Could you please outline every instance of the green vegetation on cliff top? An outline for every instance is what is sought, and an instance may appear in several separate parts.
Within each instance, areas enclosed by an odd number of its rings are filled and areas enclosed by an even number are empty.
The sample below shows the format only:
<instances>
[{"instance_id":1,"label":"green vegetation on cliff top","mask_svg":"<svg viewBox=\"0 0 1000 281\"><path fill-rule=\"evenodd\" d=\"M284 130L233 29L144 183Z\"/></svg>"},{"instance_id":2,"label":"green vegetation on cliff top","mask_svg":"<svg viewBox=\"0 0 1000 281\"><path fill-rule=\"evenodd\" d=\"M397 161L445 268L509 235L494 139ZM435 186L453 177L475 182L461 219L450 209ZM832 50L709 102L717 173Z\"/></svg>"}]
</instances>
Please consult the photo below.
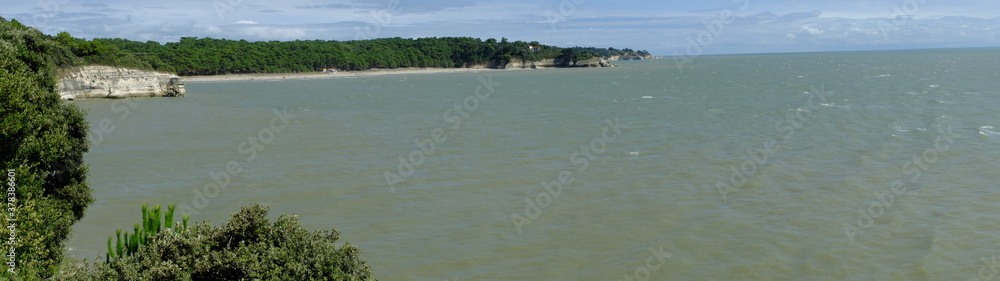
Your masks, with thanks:
<instances>
[{"instance_id":1,"label":"green vegetation on cliff top","mask_svg":"<svg viewBox=\"0 0 1000 281\"><path fill-rule=\"evenodd\" d=\"M619 55L650 55L644 51L635 52L629 49L565 48L543 45L537 42L509 41L505 38L499 40L462 37L426 38L413 39L391 38L351 41L334 41L310 40L253 42L219 39L183 37L180 41L163 44L151 41L140 42L123 39L95 39L89 41L76 38L64 32L57 35L57 39L80 57L91 63L147 69L177 73L181 75L205 75L294 72L309 72L327 69L349 70L385 69L415 67L455 68L477 66L504 65L513 61L538 61L544 59L553 59L564 65L598 56L606 57Z\"/></svg>"}]
</instances>

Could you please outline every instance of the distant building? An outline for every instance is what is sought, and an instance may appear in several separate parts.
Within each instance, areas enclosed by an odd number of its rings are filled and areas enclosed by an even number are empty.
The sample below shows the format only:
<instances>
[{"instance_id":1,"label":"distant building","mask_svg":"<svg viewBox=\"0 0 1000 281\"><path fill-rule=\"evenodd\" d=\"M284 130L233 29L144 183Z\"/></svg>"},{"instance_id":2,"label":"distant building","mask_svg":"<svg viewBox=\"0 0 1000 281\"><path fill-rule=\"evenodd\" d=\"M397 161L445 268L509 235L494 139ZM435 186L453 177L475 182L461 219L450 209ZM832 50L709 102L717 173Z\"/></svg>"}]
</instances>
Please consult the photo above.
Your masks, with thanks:
<instances>
[{"instance_id":1,"label":"distant building","mask_svg":"<svg viewBox=\"0 0 1000 281\"><path fill-rule=\"evenodd\" d=\"M184 96L186 92L185 86L185 82L178 77L175 76L168 79L167 88L162 96L169 97Z\"/></svg>"},{"instance_id":2,"label":"distant building","mask_svg":"<svg viewBox=\"0 0 1000 281\"><path fill-rule=\"evenodd\" d=\"M529 45L529 50L530 50L534 52L535 51L539 51L540 49L540 47L539 46Z\"/></svg>"}]
</instances>

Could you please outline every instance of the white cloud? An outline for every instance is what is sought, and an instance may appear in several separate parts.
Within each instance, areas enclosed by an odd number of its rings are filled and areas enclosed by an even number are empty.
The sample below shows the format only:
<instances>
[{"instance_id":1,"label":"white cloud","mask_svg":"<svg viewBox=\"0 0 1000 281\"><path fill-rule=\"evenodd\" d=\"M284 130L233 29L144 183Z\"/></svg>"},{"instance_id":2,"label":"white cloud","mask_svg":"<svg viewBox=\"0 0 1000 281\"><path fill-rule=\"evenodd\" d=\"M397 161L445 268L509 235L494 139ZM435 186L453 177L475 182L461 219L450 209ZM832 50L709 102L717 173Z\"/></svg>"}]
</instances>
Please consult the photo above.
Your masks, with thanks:
<instances>
[{"instance_id":1,"label":"white cloud","mask_svg":"<svg viewBox=\"0 0 1000 281\"><path fill-rule=\"evenodd\" d=\"M242 20L235 22L235 24L257 24L257 22L249 20Z\"/></svg>"},{"instance_id":2,"label":"white cloud","mask_svg":"<svg viewBox=\"0 0 1000 281\"><path fill-rule=\"evenodd\" d=\"M806 33L812 35L817 35L825 33L823 32L825 31L815 28L811 27L807 25L803 25L799 31L799 33Z\"/></svg>"},{"instance_id":3,"label":"white cloud","mask_svg":"<svg viewBox=\"0 0 1000 281\"><path fill-rule=\"evenodd\" d=\"M303 29L286 27L277 27L255 26L253 27L244 27L233 30L239 37L258 40L292 40L304 38L307 34Z\"/></svg>"}]
</instances>

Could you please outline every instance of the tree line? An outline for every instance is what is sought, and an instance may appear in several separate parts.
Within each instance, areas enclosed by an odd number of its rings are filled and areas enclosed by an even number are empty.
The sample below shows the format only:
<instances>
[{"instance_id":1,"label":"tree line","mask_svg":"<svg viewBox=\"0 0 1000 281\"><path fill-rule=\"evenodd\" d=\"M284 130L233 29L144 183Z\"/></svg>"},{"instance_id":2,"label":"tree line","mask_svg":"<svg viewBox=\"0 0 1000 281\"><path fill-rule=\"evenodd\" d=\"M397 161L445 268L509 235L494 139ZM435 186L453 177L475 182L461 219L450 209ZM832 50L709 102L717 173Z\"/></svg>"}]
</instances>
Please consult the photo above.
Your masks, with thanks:
<instances>
[{"instance_id":1,"label":"tree line","mask_svg":"<svg viewBox=\"0 0 1000 281\"><path fill-rule=\"evenodd\" d=\"M574 50L580 52L590 53L596 56L607 58L613 56L629 56L650 57L652 56L648 51L642 50L637 51L629 48L622 49L618 49L611 47L606 49L591 47L578 47L580 46L571 48Z\"/></svg>"},{"instance_id":2,"label":"tree line","mask_svg":"<svg viewBox=\"0 0 1000 281\"><path fill-rule=\"evenodd\" d=\"M74 54L89 62L108 65L132 67L177 73L181 75L206 75L319 71L323 69L356 70L420 67L456 68L478 66L502 66L512 61L536 61L544 59L553 59L566 64L599 56L620 55L626 52L616 49L578 48L566 48L544 45L538 42L510 41L506 38L485 40L468 37L420 38L415 39L393 38L347 41L308 40L251 42L243 40L183 37L177 42L162 44L153 41L141 42L118 38L86 40L73 37L64 31L56 36L57 40L72 50Z\"/></svg>"}]
</instances>

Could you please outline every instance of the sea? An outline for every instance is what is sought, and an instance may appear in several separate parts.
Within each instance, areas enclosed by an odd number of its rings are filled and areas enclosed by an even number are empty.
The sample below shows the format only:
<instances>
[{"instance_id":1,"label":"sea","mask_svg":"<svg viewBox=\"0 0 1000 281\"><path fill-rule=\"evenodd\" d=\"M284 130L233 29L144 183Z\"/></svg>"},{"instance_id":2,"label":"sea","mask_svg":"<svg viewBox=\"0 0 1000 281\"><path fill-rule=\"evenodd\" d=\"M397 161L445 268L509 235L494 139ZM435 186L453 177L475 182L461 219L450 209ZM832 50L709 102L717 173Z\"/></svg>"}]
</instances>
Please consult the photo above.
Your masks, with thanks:
<instances>
[{"instance_id":1,"label":"sea","mask_svg":"<svg viewBox=\"0 0 1000 281\"><path fill-rule=\"evenodd\" d=\"M1000 49L960 49L702 56L688 61L670 59L616 62L618 67L433 73L326 79L187 83L187 97L71 101L88 112L93 147L85 157L94 199L67 242L69 257L103 260L108 237L141 221L140 205L178 205L178 212L220 226L243 206L256 202L269 207L272 222L283 214L296 215L306 230L333 228L341 232L341 245L357 245L378 280L990 280L1000 269L1000 171Z\"/></svg>"}]
</instances>

